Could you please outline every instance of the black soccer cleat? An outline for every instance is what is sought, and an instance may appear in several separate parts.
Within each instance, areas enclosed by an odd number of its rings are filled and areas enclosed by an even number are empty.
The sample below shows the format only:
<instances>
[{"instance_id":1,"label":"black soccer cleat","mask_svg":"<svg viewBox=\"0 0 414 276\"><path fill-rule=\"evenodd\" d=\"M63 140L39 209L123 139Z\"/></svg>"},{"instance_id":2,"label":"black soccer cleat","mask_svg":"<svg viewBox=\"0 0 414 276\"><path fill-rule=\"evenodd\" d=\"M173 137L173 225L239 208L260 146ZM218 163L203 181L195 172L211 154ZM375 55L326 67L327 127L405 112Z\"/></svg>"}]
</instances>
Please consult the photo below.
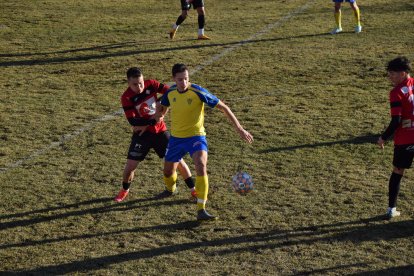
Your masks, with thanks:
<instances>
[{"instance_id":1,"label":"black soccer cleat","mask_svg":"<svg viewBox=\"0 0 414 276\"><path fill-rule=\"evenodd\" d=\"M158 199L162 199L176 195L178 192L178 191L176 188L174 192L168 191L166 188L163 192L159 193L156 197Z\"/></svg>"},{"instance_id":2,"label":"black soccer cleat","mask_svg":"<svg viewBox=\"0 0 414 276\"><path fill-rule=\"evenodd\" d=\"M219 218L216 216L214 216L208 213L205 209L200 209L202 210L198 210L197 215L197 220L200 221L209 221L216 220Z\"/></svg>"}]
</instances>

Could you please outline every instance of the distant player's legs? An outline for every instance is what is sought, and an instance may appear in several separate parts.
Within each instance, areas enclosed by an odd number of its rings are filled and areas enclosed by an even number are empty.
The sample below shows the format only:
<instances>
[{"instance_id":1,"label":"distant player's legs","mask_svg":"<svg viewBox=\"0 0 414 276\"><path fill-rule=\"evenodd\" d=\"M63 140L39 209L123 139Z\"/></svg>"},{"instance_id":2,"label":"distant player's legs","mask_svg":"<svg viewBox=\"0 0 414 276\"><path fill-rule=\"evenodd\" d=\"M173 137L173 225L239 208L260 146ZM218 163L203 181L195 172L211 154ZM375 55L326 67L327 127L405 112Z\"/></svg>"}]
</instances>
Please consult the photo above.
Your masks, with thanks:
<instances>
[{"instance_id":1,"label":"distant player's legs","mask_svg":"<svg viewBox=\"0 0 414 276\"><path fill-rule=\"evenodd\" d=\"M341 2L335 2L334 7L334 13L335 23L335 27L331 33L334 34L340 33L342 31L341 22Z\"/></svg>"},{"instance_id":2,"label":"distant player's legs","mask_svg":"<svg viewBox=\"0 0 414 276\"><path fill-rule=\"evenodd\" d=\"M350 5L353 10L355 19L356 26L355 27L355 32L358 33L362 31L362 27L360 21L360 12L359 7L358 7L356 2L354 2L350 3Z\"/></svg>"},{"instance_id":3,"label":"distant player's legs","mask_svg":"<svg viewBox=\"0 0 414 276\"><path fill-rule=\"evenodd\" d=\"M171 29L169 34L171 39L174 39L176 33L180 25L184 22L188 15L188 10L185 10L183 9L181 14L177 19L175 23L174 25L173 23L172 29Z\"/></svg>"},{"instance_id":4,"label":"distant player's legs","mask_svg":"<svg viewBox=\"0 0 414 276\"><path fill-rule=\"evenodd\" d=\"M205 18L205 11L204 7L199 7L197 8L198 18L198 39L202 40L206 40L210 39L209 37L204 34Z\"/></svg>"}]
</instances>

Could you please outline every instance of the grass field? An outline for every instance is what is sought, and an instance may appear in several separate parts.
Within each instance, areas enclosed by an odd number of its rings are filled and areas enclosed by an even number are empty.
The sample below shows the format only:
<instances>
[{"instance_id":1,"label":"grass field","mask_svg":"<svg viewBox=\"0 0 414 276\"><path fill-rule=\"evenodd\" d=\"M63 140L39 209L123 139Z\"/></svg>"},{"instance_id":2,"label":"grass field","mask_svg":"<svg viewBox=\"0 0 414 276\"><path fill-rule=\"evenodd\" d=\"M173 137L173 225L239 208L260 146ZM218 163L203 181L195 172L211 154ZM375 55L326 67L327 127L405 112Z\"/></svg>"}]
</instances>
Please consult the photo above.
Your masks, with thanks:
<instances>
[{"instance_id":1,"label":"grass field","mask_svg":"<svg viewBox=\"0 0 414 276\"><path fill-rule=\"evenodd\" d=\"M348 4L343 7L343 34L332 36L327 33L333 28L332 2L319 0L230 1L206 0L206 34L212 37L212 41L196 41L197 17L193 10L172 42L166 34L180 12L179 1L130 0L0 1L0 101L0 241L0 274L191 275L345 275L414 275L414 174L409 170L404 178L398 203L402 216L392 221L384 221L379 217L386 211L388 179L391 170L392 143L382 151L375 146L377 136L389 122L388 92L391 88L384 71L386 62L401 54L414 61L413 2L405 0L360 0L363 33L353 34L353 14ZM184 61L191 69L191 81L207 88L229 105L242 123L256 137L253 145L244 144L221 112L215 109L206 111L206 125L209 148L210 199L207 209L221 218L216 222L199 225L195 220L195 206L189 202L185 185L180 181L180 195L164 200L154 200L154 196L164 189L162 178L162 161L153 153L140 165L128 199L119 205L111 201L121 186L121 177L131 132L120 108L119 97L126 87L125 72L129 66L141 66L146 77L169 83L171 65ZM230 178L240 166L254 177L256 191L244 197L234 194L230 188Z\"/></svg>"}]
</instances>

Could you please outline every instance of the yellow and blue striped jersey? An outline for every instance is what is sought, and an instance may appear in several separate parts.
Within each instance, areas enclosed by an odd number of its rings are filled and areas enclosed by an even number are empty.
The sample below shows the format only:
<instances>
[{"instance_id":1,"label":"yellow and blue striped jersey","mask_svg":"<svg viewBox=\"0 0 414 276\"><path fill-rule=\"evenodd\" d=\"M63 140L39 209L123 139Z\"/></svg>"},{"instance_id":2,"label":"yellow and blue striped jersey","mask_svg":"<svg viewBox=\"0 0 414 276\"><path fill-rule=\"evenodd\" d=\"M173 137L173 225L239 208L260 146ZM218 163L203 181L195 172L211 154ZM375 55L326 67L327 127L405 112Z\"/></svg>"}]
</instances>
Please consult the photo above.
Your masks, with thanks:
<instances>
[{"instance_id":1,"label":"yellow and blue striped jersey","mask_svg":"<svg viewBox=\"0 0 414 276\"><path fill-rule=\"evenodd\" d=\"M204 105L214 108L218 104L220 100L206 89L195 84L190 84L188 89L184 92L180 93L177 89L176 85L171 86L169 90L164 94L161 100L161 104L170 108L171 124L170 131L172 136L179 138L186 138L194 136L202 136L206 135L204 125Z\"/></svg>"}]
</instances>

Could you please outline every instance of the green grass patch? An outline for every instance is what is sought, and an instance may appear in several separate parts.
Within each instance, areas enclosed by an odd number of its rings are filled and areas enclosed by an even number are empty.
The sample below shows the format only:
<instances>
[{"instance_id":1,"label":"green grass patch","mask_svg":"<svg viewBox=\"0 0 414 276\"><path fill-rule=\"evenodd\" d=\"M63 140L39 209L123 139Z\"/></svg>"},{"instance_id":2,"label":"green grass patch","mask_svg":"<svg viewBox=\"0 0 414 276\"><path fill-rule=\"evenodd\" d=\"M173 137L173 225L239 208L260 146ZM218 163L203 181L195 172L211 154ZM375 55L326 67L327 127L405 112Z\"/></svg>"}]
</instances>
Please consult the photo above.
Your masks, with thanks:
<instances>
[{"instance_id":1,"label":"green grass patch","mask_svg":"<svg viewBox=\"0 0 414 276\"><path fill-rule=\"evenodd\" d=\"M389 121L388 92L391 88L384 71L386 62L401 54L413 59L412 16L414 5L406 1L367 0L360 3L363 33L353 34L353 14L348 4L343 6L343 34L333 36L328 34L334 23L332 2L298 0L258 1L206 1L206 33L213 38L209 41L197 41L197 16L194 10L178 31L175 41L169 41L168 30L180 12L179 1L117 1L71 0L64 3L52 0L3 2L0 17L0 115L0 196L0 272L42 274L242 275L374 274L409 275L414 271L413 234L414 194L411 184L414 178L410 170L404 177L398 203L403 215L390 223L379 218L386 210L388 178L391 170L392 148L391 143L382 151L375 146L376 138ZM128 198L123 204L111 202L121 185L122 172L131 133L129 126L120 111L119 97L126 87L125 72L128 67L140 65L146 77L170 83L170 67L177 62L185 62L193 71L191 81L207 88L229 105L245 127L254 135L255 141L251 146L243 144L222 113L217 110L206 110L206 125L209 147L210 211L221 216L217 222L199 225L195 221L195 207L188 199L189 193L179 179L180 195L164 200L154 200L154 196L163 190L162 161L153 153L139 167ZM246 196L238 196L230 190L230 181L239 166L253 175L256 191Z\"/></svg>"}]
</instances>

